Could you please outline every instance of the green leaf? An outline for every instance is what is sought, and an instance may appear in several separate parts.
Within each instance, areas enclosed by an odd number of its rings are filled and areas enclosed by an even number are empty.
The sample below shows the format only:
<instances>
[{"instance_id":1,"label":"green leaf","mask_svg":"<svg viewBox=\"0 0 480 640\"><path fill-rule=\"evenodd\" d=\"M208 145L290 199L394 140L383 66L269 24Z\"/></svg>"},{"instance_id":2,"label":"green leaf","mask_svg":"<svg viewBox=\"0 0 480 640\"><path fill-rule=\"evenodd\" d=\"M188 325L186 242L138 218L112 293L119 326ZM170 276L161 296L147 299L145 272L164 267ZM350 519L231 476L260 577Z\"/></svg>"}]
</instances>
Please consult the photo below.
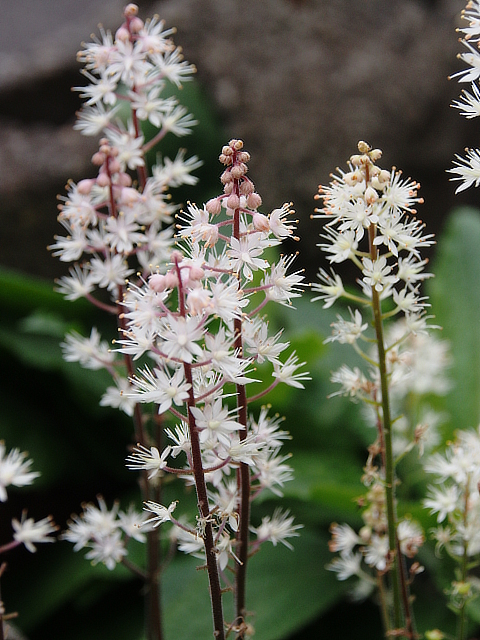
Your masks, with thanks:
<instances>
[{"instance_id":1,"label":"green leaf","mask_svg":"<svg viewBox=\"0 0 480 640\"><path fill-rule=\"evenodd\" d=\"M444 233L439 242L438 253L433 269L436 276L429 284L429 290L436 322L443 327L442 336L450 341L454 362L450 373L454 386L446 401L446 408L452 417L452 426L457 429L470 428L479 424L480 418L480 254L480 211L470 208L462 208L454 211L449 219Z\"/></svg>"},{"instance_id":2,"label":"green leaf","mask_svg":"<svg viewBox=\"0 0 480 640\"><path fill-rule=\"evenodd\" d=\"M309 623L339 600L347 589L346 585L337 581L334 574L326 570L325 565L331 560L326 537L302 530L300 537L294 540L294 552L282 546L273 547L267 544L248 562L247 607L252 614L251 620L257 637L263 640L280 640ZM212 627L206 571L194 569L200 563L187 557L174 563L164 574L164 608L166 619L166 639L189 640L193 638L209 638L212 634ZM224 597L226 620L232 620L231 596L227 593Z\"/></svg>"}]
</instances>

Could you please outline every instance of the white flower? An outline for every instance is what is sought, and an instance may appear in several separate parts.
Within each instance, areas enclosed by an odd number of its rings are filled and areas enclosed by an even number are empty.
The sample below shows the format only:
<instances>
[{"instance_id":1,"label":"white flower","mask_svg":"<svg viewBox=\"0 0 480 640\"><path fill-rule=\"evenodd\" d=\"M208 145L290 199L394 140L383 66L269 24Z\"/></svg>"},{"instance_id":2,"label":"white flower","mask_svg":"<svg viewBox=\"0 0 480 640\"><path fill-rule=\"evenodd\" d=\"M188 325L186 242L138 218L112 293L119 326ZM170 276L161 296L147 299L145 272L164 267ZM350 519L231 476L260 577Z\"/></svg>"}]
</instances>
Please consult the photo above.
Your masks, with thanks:
<instances>
[{"instance_id":1,"label":"white flower","mask_svg":"<svg viewBox=\"0 0 480 640\"><path fill-rule=\"evenodd\" d=\"M457 188L455 194L465 190L474 184L477 188L480 184L480 151L476 149L467 149L465 159L458 155L454 156L458 159L454 161L454 168L447 170L450 173L458 175L450 179L453 181L457 180L462 182Z\"/></svg>"},{"instance_id":2,"label":"white flower","mask_svg":"<svg viewBox=\"0 0 480 640\"><path fill-rule=\"evenodd\" d=\"M16 541L24 544L28 551L32 553L36 552L35 544L42 543L48 543L55 542L55 538L47 537L57 531L57 528L53 522L53 519L49 516L39 521L35 522L33 518L26 518L26 511L22 511L22 516L20 522L16 519L12 519L12 525L14 532L13 536Z\"/></svg>"},{"instance_id":3,"label":"white flower","mask_svg":"<svg viewBox=\"0 0 480 640\"><path fill-rule=\"evenodd\" d=\"M34 461L27 459L27 452L21 452L16 448L12 449L6 456L6 448L4 442L0 440L0 501L4 503L7 499L6 487L11 485L18 487L26 486L32 484L35 479L40 476L40 472L33 472L29 470Z\"/></svg>"},{"instance_id":4,"label":"white flower","mask_svg":"<svg viewBox=\"0 0 480 640\"><path fill-rule=\"evenodd\" d=\"M148 524L152 524L153 527L157 527L164 522L171 521L172 517L172 514L176 507L177 501L171 503L168 508L155 502L151 501L146 501L144 504L144 509L154 514L154 517L150 518L142 523L142 527Z\"/></svg>"},{"instance_id":5,"label":"white flower","mask_svg":"<svg viewBox=\"0 0 480 640\"><path fill-rule=\"evenodd\" d=\"M304 389L303 381L311 380L311 378L308 374L308 372L297 372L297 370L305 365L305 362L298 362L298 356L293 352L284 363L278 361L274 362L274 371L271 375L279 380L279 381L291 386Z\"/></svg>"},{"instance_id":6,"label":"white flower","mask_svg":"<svg viewBox=\"0 0 480 640\"><path fill-rule=\"evenodd\" d=\"M287 538L300 535L297 531L304 525L293 525L294 519L287 511L283 512L278 507L274 512L272 517L268 516L263 517L261 525L256 528L251 526L251 530L256 534L258 541L262 542L266 540L270 541L275 546L280 542L293 551L293 546L288 542Z\"/></svg>"},{"instance_id":7,"label":"white flower","mask_svg":"<svg viewBox=\"0 0 480 640\"><path fill-rule=\"evenodd\" d=\"M127 395L139 402L146 403L154 402L158 404L158 413L161 414L169 410L173 403L178 406L182 405L189 396L188 392L191 385L185 381L183 371L179 367L171 376L165 367L159 368L155 368L153 372L147 367L131 379L132 389Z\"/></svg>"},{"instance_id":8,"label":"white flower","mask_svg":"<svg viewBox=\"0 0 480 640\"><path fill-rule=\"evenodd\" d=\"M250 281L253 279L253 272L259 269L264 270L269 266L268 260L258 257L264 252L264 244L261 239L260 234L253 233L238 239L233 236L230 240L230 249L227 250L227 254L232 260L232 268L238 272L242 271L245 278Z\"/></svg>"},{"instance_id":9,"label":"white flower","mask_svg":"<svg viewBox=\"0 0 480 640\"><path fill-rule=\"evenodd\" d=\"M78 362L85 368L95 370L111 367L115 359L115 354L111 351L107 341L101 341L101 336L97 329L93 327L88 338L80 335L77 331L73 331L65 336L65 340L61 344L64 359L68 362Z\"/></svg>"},{"instance_id":10,"label":"white flower","mask_svg":"<svg viewBox=\"0 0 480 640\"><path fill-rule=\"evenodd\" d=\"M353 553L349 552L341 555L335 558L328 564L326 568L337 573L338 580L342 581L354 576L361 576L361 567L362 557L360 553Z\"/></svg>"},{"instance_id":11,"label":"white flower","mask_svg":"<svg viewBox=\"0 0 480 640\"><path fill-rule=\"evenodd\" d=\"M242 424L229 418L230 413L236 413L236 409L231 411L222 405L222 398L217 398L212 402L206 403L203 410L197 407L189 407L195 419L196 427L200 432L199 436L201 444L212 438L217 439L228 447L230 435L232 431L237 431L244 428Z\"/></svg>"},{"instance_id":12,"label":"white flower","mask_svg":"<svg viewBox=\"0 0 480 640\"><path fill-rule=\"evenodd\" d=\"M91 548L84 557L92 561L92 565L95 565L99 562L103 563L111 572L116 566L128 553L125 547L122 537L121 531L113 529L110 533L94 538L90 546Z\"/></svg>"},{"instance_id":13,"label":"white flower","mask_svg":"<svg viewBox=\"0 0 480 640\"><path fill-rule=\"evenodd\" d=\"M151 447L150 449L138 443L137 446L133 449L133 453L126 458L127 467L132 470L145 470L149 471L148 480L160 474L167 465L167 459L170 454L172 448L168 446L164 449L161 455L156 447Z\"/></svg>"}]
</instances>

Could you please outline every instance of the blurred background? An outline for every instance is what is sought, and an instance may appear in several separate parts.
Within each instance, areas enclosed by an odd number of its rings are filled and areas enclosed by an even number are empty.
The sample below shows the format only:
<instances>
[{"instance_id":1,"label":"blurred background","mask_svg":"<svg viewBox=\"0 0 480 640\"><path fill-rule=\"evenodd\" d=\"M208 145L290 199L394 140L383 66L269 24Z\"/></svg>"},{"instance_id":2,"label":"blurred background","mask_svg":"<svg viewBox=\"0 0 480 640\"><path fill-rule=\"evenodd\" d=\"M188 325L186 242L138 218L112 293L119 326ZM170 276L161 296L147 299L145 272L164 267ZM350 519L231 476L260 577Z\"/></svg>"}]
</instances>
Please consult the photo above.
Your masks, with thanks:
<instances>
[{"instance_id":1,"label":"blurred background","mask_svg":"<svg viewBox=\"0 0 480 640\"><path fill-rule=\"evenodd\" d=\"M177 26L175 41L198 70L195 83L186 84L178 98L200 121L193 134L179 143L204 161L198 185L174 195L177 201L203 202L218 191L218 150L232 137L242 138L251 155L250 174L268 210L292 200L298 216L300 241L287 248L300 253L297 262L313 280L320 261L315 239L320 231L319 222L310 220L318 184L326 184L335 166L344 166L361 138L384 151L381 167L396 166L421 184L425 203L418 212L430 231L442 235L452 206L479 204L478 192L472 189L456 197L445 172L457 152L478 143L480 128L476 121L467 121L449 106L461 90L448 76L461 68L457 33L463 0L166 0L162 2L138 2L142 19L158 13L168 27ZM6 374L0 389L0 440L30 452L42 477L32 490L12 491L12 500L2 506L2 542L10 536L10 522L28 502L29 514L39 518L51 511L62 528L71 513L100 492L111 506L116 496L135 496L135 480L122 464L131 437L130 420L97 405L107 380L100 374L63 363L59 346L65 330L74 328L86 334L95 323L108 339L115 337L115 328L86 304L65 302L53 293L53 280L67 270L45 250L60 229L56 219L56 198L70 178L75 181L93 174L90 161L98 140L84 137L72 129L81 99L70 87L83 84L75 54L100 24L115 31L122 19L123 0L9 0L2 2L0 30L0 265L9 270L0 273L0 365ZM346 587L323 569L328 560L328 524L334 519L361 522L352 499L363 491L359 478L371 435L356 407L340 399L325 400L332 391L329 375L345 354L322 344L335 313L300 302L300 313L272 310L272 326L283 327L315 379L304 392L282 391L270 399L294 437L291 447L297 478L283 501L306 527L293 555L285 549L259 554L258 565L252 567L259 639L266 640L328 638L381 638L381 627L376 607L369 602L352 605L345 598ZM2 582L2 599L21 614L18 623L31 640L141 638L141 584L123 573L115 577L103 567L92 568L65 543L43 547L34 557L21 549L9 555L9 570ZM435 310L450 340L477 327L480 292L447 278L469 258L466 280L480 281L476 262L477 219L474 213L460 229L448 231L455 259L439 261L445 277L438 279ZM193 617L189 606L198 584L191 566L169 577L166 598L170 612L167 640L210 637L189 622ZM459 371L469 371L470 388L446 401L449 410L463 406L463 413L452 418L450 429L478 424L478 406L480 337L464 348ZM431 602L441 594L441 580L422 582L423 626L433 617ZM465 293L472 307L456 318L447 315ZM167 138L161 152L174 157L178 141ZM284 601L274 601L279 584L285 591ZM471 239L470 254L465 248L465 239Z\"/></svg>"}]
</instances>

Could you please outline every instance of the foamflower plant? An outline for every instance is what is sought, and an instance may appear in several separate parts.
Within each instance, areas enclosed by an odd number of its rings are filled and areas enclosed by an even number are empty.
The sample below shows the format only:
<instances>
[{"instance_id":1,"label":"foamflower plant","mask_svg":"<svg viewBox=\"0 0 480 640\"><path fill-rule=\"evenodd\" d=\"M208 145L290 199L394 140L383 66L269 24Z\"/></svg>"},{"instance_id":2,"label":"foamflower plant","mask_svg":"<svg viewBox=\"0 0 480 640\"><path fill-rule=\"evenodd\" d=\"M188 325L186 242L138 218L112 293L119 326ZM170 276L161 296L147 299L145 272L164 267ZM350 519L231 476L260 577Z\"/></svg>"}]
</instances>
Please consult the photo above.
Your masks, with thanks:
<instances>
[{"instance_id":1,"label":"foamflower plant","mask_svg":"<svg viewBox=\"0 0 480 640\"><path fill-rule=\"evenodd\" d=\"M341 298L350 304L349 317L339 315L328 340L350 345L364 361L365 368L342 366L331 378L340 387L336 393L364 403L367 417L376 428L377 438L370 447L363 477L368 492L359 500L364 525L358 533L346 525L333 524L330 549L339 554L329 566L343 580L355 575L360 581L356 589L356 597L366 597L374 588L378 590L384 628L387 637L415 638L416 633L408 588L414 576L423 569L414 559L425 538L420 525L409 518L398 519L396 493L397 482L396 462L414 446L423 443L428 424L412 424L410 436L395 442L394 424L401 417L399 388L410 378L413 340L428 334L428 300L420 293L420 284L431 275L425 271L427 262L422 256L423 249L433 243L432 234L425 234L423 223L416 218L416 206L423 201L417 194L419 185L394 169L384 170L377 165L382 153L360 141L357 154L351 156L347 169L334 176L329 186L320 186L317 198L323 202L314 216L325 222L319 246L332 266L350 261L358 270L357 289L344 286L342 278L335 270L320 269L318 283L311 285L327 308ZM385 324L391 317L397 320L394 330L387 331ZM435 383L445 389L440 377Z\"/></svg>"},{"instance_id":2,"label":"foamflower plant","mask_svg":"<svg viewBox=\"0 0 480 640\"><path fill-rule=\"evenodd\" d=\"M264 252L293 234L294 225L289 204L266 215L258 211L262 201L247 173L249 157L240 140L233 139L221 151L223 193L200 208L192 204L178 216L178 248L172 252L166 273L152 273L141 286L131 284L124 298L126 326L117 348L135 359L148 354L151 363L139 369L131 378L133 389L128 395L138 403L156 403L158 414L171 413L177 425L166 431L169 444L161 450L139 444L127 459L128 468L146 471L153 482L157 473L178 475L195 486L198 508L196 522L188 522L180 515L181 499L166 506L149 500L144 507L151 515L145 524L156 527L169 521L180 550L203 558L208 572L215 638L222 638L232 630L241 639L253 633L246 606L248 558L265 542L290 544L288 538L298 535L299 527L287 511L277 510L256 528L250 522L250 502L267 490L281 496L283 485L292 478L292 470L280 448L288 435L281 427L281 420L264 406L257 415L249 412L249 403L257 401L280 383L301 388L308 377L294 352L285 355L290 343L281 340L282 331L270 335L267 319L260 314L270 300L285 304L300 295L303 274L286 272L293 258L282 257L272 264ZM227 586L234 591L235 619L224 621L222 594ZM272 381L256 390L259 370ZM229 578L228 568L233 572L234 582Z\"/></svg>"}]
</instances>

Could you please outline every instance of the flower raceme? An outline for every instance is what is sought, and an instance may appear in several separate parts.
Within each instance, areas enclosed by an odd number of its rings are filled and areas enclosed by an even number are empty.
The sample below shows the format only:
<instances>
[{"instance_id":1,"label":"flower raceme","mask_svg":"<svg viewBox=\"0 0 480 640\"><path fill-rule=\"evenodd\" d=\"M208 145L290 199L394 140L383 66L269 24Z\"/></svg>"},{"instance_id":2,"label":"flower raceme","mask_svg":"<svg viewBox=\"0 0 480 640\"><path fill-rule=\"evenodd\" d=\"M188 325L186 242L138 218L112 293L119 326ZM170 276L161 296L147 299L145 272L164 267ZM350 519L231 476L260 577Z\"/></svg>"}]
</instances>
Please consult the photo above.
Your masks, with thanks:
<instances>
[{"instance_id":1,"label":"flower raceme","mask_svg":"<svg viewBox=\"0 0 480 640\"><path fill-rule=\"evenodd\" d=\"M189 133L195 121L174 97L163 95L168 84L178 85L192 78L195 68L184 60L171 38L175 30L165 29L164 22L155 18L145 23L139 18L136 4L125 7L124 22L114 35L102 30L100 38L86 44L78 56L85 66L84 73L90 85L76 88L86 103L79 113L76 127L85 135L101 135L99 149L91 159L98 172L97 177L67 184L67 196L61 198L59 220L67 234L55 237L56 242L48 248L62 261L73 264L68 275L60 278L56 288L70 300L84 297L97 306L117 316L123 311L116 302L122 299L126 279L138 271L150 274L150 265L162 265L168 260L173 246L172 220L177 208L169 198L169 189L198 181L191 173L202 164L197 157L185 158L185 150L180 150L174 160L165 158L152 168L150 176L146 163L146 154L169 133L179 136ZM115 384L107 389L101 404L118 408L130 415L134 413L134 402L122 393L129 388L128 378L121 362L94 328L89 339L72 332L63 344L65 358L92 369L106 368L111 374ZM142 131L145 122L158 131L147 142ZM107 298L95 294L102 289L107 290ZM136 183L130 174L136 172Z\"/></svg>"},{"instance_id":2,"label":"flower raceme","mask_svg":"<svg viewBox=\"0 0 480 640\"><path fill-rule=\"evenodd\" d=\"M480 53L479 49L480 35L480 2L476 0L470 0L462 13L462 18L469 23L467 27L462 27L457 30L464 34L460 41L468 50L457 57L467 64L467 68L453 74L450 78L457 78L460 83L470 83L472 92L463 90L460 99L453 102L452 106L458 109L463 116L470 119L480 116L480 90L478 84L480 73ZM459 182L456 193L463 191L473 185L477 188L480 184L480 149L467 148L465 158L457 154L453 163L454 167L447 171L454 175L450 180Z\"/></svg>"},{"instance_id":3,"label":"flower raceme","mask_svg":"<svg viewBox=\"0 0 480 640\"><path fill-rule=\"evenodd\" d=\"M138 446L126 461L130 468L149 472L151 478L160 473L174 473L195 484L200 509L196 526L188 526L175 519L172 508L149 501L144 508L154 514L149 523L173 522L184 542L180 547L198 554L203 546L191 543L197 537L204 541L207 563L215 548L221 574L230 560L238 567L246 565L249 529L257 534L256 546L268 539L288 545L287 538L296 535L297 527L290 516L278 512L257 529L249 527L249 501L267 489L281 496L283 484L293 475L279 449L287 434L279 429L280 420L263 409L257 421L246 413L248 402L258 399L281 382L299 388L309 378L295 353L282 357L289 345L287 341L280 342L281 332L269 336L268 323L259 313L270 300L289 305L300 294L303 275L299 272L287 274L292 259L282 257L273 265L265 256L265 250L294 233L290 207L286 205L267 216L258 212L261 199L247 173L249 156L240 140L233 140L221 150L220 161L225 167L222 177L223 193L200 208L192 204L178 216L178 249L173 251L166 273L154 273L140 285L131 284L123 299L125 327L117 344L117 349L135 359L148 354L154 363L138 370L130 379L132 390L125 393L137 403L156 403L158 413L170 412L180 423L172 430L166 430L171 443L162 451ZM259 382L252 374L258 375L257 365L263 370L269 367L273 381L267 388L248 397L246 390ZM244 546L244 557L240 558L234 548ZM240 481L231 482L237 473ZM243 608L237 615L244 619Z\"/></svg>"},{"instance_id":4,"label":"flower raceme","mask_svg":"<svg viewBox=\"0 0 480 640\"><path fill-rule=\"evenodd\" d=\"M354 575L360 579L355 589L356 598L366 597L378 585L386 616L386 633L414 637L409 600L401 597L414 575L423 569L416 562L412 565L410 578L405 573L405 563L399 561L399 553L413 559L424 540L422 529L407 517L397 522L395 488L398 481L395 471L396 463L416 445L419 453L435 444L435 434L426 436L429 426L432 431L440 419L426 406L420 411L418 394L445 393L448 386L440 369L448 363L446 352L428 333L428 299L420 294L420 285L432 275L424 271L427 262L420 253L433 243L433 235L424 233L424 225L415 216L415 206L423 201L418 195L418 184L394 169L387 171L376 166L382 152L360 141L357 154L351 156L347 171L339 170L328 186L320 186L317 198L324 202L314 217L326 221L319 246L332 266L351 261L359 271L357 290L345 287L341 276L332 269L319 271L319 282L311 286L327 309L339 299L347 300L354 307L347 320L339 314L332 326L332 334L326 341L351 345L366 364L365 370L344 365L331 377L341 387L337 393L365 403L367 419L377 428L377 439L369 448L369 455L363 477L368 493L359 499L364 525L358 534L347 525L332 525L331 551L340 553L329 566L342 581ZM416 352L428 353L431 347L440 359L434 363L427 357L419 364ZM409 415L409 398L413 393L417 399L417 415ZM368 311L374 323L367 322L364 310ZM387 328L383 325L393 318L397 321ZM391 588L391 596L385 596L385 588Z\"/></svg>"},{"instance_id":5,"label":"flower raceme","mask_svg":"<svg viewBox=\"0 0 480 640\"><path fill-rule=\"evenodd\" d=\"M147 352L154 358L155 368L147 367L137 372L131 380L133 388L129 395L139 402L155 402L159 413L170 411L186 425L192 417L209 467L217 467L223 471L214 477L217 486L231 474L233 446L237 447L232 467L236 467L240 458L247 459L260 479L268 447L278 448L280 443L275 438L278 420L262 412L262 429L253 430L253 439L239 439L239 432L246 427L238 421L238 409L227 408L226 385L251 385L257 382L251 375L255 362L270 364L273 379L269 389L282 382L301 387L308 376L300 370L303 364L292 354L282 362L281 354L290 345L277 342L281 334L268 336L268 323L258 315L250 316L247 309L252 306L254 314L276 295L270 291L280 287L279 302L289 301L300 294L301 274L287 275L285 258L272 265L261 256L267 247L278 244L280 218L275 210L273 220L274 232L269 227L269 217L262 215L261 229L257 231L254 221L261 201L250 180L245 177L248 156L239 140L232 140L220 157L228 168L221 180L230 187L229 175L237 175L242 193L234 202L229 193L212 200L201 211L192 204L179 218L183 221L178 234L185 247L185 255L176 249L171 256L171 266L167 274L152 274L142 287L131 286L124 297L126 325L123 338L117 341L119 351L128 351L134 358ZM264 273L261 284L253 285L253 271ZM284 235L290 235L293 226L285 220L281 224ZM238 238L226 234L228 228L236 225ZM182 425L169 435L178 442ZM147 304L150 308L149 323L143 321ZM182 448L190 465L190 446ZM235 321L241 321L241 334L236 334ZM137 468L142 466L137 454ZM144 461L144 469L152 464ZM288 208L282 209L284 219ZM185 375L186 365L191 373ZM215 217L223 218L215 223Z\"/></svg>"}]
</instances>

